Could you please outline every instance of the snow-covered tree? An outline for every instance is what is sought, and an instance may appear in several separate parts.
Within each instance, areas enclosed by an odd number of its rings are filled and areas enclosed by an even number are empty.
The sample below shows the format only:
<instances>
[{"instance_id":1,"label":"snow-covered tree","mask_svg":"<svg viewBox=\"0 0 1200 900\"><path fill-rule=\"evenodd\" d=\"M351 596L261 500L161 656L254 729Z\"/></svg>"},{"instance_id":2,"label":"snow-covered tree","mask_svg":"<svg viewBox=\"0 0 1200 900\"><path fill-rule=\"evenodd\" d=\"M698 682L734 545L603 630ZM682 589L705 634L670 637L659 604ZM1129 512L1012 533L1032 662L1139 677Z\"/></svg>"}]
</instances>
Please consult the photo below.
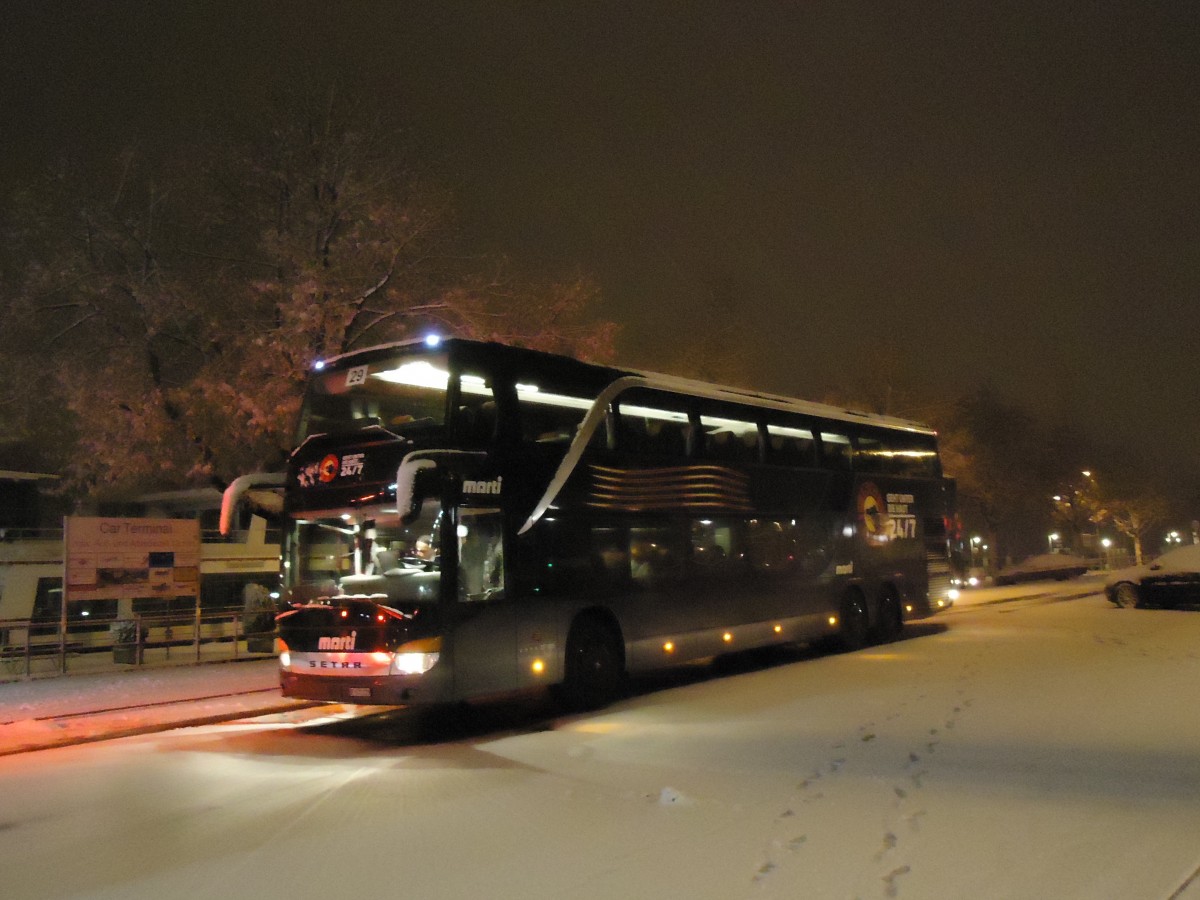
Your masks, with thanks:
<instances>
[{"instance_id":1,"label":"snow-covered tree","mask_svg":"<svg viewBox=\"0 0 1200 900\"><path fill-rule=\"evenodd\" d=\"M522 278L508 261L466 256L457 249L450 198L413 166L399 130L326 97L321 104L293 104L268 119L258 138L236 147L211 147L183 165L150 169L132 152L108 172L62 170L25 199L4 257L20 270L1 310L5 330L38 360L40 405L69 409L72 428L42 433L41 441L75 439L65 473L74 491L92 495L227 481L243 472L279 466L288 448L306 374L315 359L436 329L446 334L503 340L603 359L613 354L614 325L589 321L599 293L583 276L540 282Z\"/></svg>"}]
</instances>

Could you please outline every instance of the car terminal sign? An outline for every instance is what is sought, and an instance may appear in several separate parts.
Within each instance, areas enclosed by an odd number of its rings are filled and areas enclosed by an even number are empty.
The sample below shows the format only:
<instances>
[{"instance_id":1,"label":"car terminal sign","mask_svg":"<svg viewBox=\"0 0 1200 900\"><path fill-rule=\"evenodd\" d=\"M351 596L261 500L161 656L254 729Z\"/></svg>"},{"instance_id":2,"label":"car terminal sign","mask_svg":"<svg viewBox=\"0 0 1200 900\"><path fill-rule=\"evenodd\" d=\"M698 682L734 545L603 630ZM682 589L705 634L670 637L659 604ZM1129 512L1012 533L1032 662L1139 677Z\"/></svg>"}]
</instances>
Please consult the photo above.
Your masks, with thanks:
<instances>
[{"instance_id":1,"label":"car terminal sign","mask_svg":"<svg viewBox=\"0 0 1200 900\"><path fill-rule=\"evenodd\" d=\"M201 543L198 520L67 517L65 533L66 588L65 599L69 601L152 597L199 596Z\"/></svg>"}]
</instances>

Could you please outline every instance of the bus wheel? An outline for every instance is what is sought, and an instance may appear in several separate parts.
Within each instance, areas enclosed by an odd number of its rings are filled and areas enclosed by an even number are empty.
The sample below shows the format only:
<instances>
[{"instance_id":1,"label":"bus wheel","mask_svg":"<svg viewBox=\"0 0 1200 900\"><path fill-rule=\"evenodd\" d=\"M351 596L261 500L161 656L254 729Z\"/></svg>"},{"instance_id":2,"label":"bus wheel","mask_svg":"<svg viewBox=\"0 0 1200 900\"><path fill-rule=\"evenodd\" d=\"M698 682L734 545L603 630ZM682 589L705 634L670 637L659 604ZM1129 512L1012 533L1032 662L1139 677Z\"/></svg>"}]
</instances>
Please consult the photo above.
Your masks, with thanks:
<instances>
[{"instance_id":1,"label":"bus wheel","mask_svg":"<svg viewBox=\"0 0 1200 900\"><path fill-rule=\"evenodd\" d=\"M889 643L899 638L903 627L903 621L900 603L895 593L890 590L880 598L877 608L877 618L871 636L876 643Z\"/></svg>"},{"instance_id":2,"label":"bus wheel","mask_svg":"<svg viewBox=\"0 0 1200 900\"><path fill-rule=\"evenodd\" d=\"M600 708L613 701L619 694L624 681L624 657L622 643L614 628L594 617L584 617L575 622L569 633L566 649L564 679L559 691L561 700L571 709L588 710Z\"/></svg>"},{"instance_id":3,"label":"bus wheel","mask_svg":"<svg viewBox=\"0 0 1200 900\"><path fill-rule=\"evenodd\" d=\"M855 590L851 590L844 595L840 607L840 625L836 640L836 648L843 652L853 652L865 646L869 637L869 624L865 600L862 594Z\"/></svg>"}]
</instances>

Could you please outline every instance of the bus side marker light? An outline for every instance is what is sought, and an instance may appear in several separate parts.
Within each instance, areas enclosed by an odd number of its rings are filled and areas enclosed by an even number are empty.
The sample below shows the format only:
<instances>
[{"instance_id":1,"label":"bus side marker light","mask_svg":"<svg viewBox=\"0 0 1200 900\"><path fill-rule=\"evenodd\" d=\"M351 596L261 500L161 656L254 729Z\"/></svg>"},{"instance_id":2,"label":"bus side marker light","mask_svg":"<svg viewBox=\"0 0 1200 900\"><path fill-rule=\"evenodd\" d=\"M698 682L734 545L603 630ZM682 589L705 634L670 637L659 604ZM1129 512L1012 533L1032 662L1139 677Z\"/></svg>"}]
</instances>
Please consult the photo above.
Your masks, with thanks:
<instances>
[{"instance_id":1,"label":"bus side marker light","mask_svg":"<svg viewBox=\"0 0 1200 900\"><path fill-rule=\"evenodd\" d=\"M773 629L776 634L780 634L783 630L781 625L780 624L776 624Z\"/></svg>"},{"instance_id":2,"label":"bus side marker light","mask_svg":"<svg viewBox=\"0 0 1200 900\"><path fill-rule=\"evenodd\" d=\"M663 644L663 651L668 654L673 653L675 646L672 641L668 641Z\"/></svg>"},{"instance_id":3,"label":"bus side marker light","mask_svg":"<svg viewBox=\"0 0 1200 900\"><path fill-rule=\"evenodd\" d=\"M725 632L723 635L723 640L727 643L733 641L733 635L729 632Z\"/></svg>"},{"instance_id":4,"label":"bus side marker light","mask_svg":"<svg viewBox=\"0 0 1200 900\"><path fill-rule=\"evenodd\" d=\"M545 664L543 660L539 659L535 659L532 663L531 668L532 672L536 675L542 675L545 670Z\"/></svg>"},{"instance_id":5,"label":"bus side marker light","mask_svg":"<svg viewBox=\"0 0 1200 900\"><path fill-rule=\"evenodd\" d=\"M828 616L828 624L832 627L836 627L838 624L838 618L835 616Z\"/></svg>"}]
</instances>

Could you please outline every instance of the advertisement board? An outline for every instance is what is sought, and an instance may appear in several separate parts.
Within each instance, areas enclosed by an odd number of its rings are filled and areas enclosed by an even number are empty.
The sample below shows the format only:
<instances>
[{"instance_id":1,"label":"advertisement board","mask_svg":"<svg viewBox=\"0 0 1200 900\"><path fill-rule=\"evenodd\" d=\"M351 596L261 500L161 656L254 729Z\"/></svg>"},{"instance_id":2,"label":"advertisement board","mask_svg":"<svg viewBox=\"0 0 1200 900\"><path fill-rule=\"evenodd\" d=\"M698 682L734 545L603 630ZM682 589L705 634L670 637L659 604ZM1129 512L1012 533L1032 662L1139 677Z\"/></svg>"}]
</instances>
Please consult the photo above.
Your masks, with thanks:
<instances>
[{"instance_id":1,"label":"advertisement board","mask_svg":"<svg viewBox=\"0 0 1200 900\"><path fill-rule=\"evenodd\" d=\"M65 598L67 602L85 600L116 600L135 597L199 596L201 543L198 519L177 519L67 517L65 521Z\"/></svg>"}]
</instances>

